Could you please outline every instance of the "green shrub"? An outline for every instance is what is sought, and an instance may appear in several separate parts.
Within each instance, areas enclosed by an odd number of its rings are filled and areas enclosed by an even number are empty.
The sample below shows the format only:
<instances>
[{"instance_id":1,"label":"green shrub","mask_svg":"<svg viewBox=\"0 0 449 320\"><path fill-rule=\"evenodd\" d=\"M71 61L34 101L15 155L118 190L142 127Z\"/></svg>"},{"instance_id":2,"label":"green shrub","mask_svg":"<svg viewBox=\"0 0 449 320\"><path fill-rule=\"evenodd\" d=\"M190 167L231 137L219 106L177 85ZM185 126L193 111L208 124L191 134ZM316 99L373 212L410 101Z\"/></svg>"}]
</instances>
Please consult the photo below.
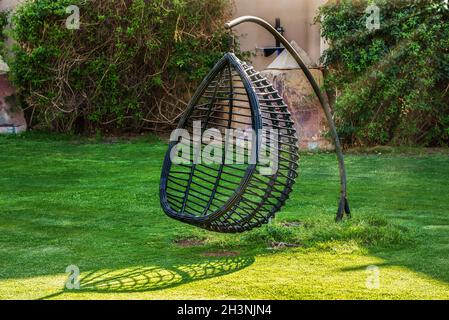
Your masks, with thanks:
<instances>
[{"instance_id":1,"label":"green shrub","mask_svg":"<svg viewBox=\"0 0 449 320\"><path fill-rule=\"evenodd\" d=\"M0 57L3 50L4 43L5 39L4 30L6 27L8 23L7 14L7 12L0 12Z\"/></svg>"},{"instance_id":2,"label":"green shrub","mask_svg":"<svg viewBox=\"0 0 449 320\"><path fill-rule=\"evenodd\" d=\"M322 22L322 33L331 45L325 53L323 62L330 71L326 83L328 89L337 89L338 96L334 111L340 133L345 143L358 145L397 144L436 146L447 144L449 140L449 11L445 6L444 0L422 0L374 1L359 0L355 1L339 1L330 3L320 9L320 18ZM367 29L366 22L368 15L364 10L374 2L380 9L380 29L371 31Z\"/></svg>"},{"instance_id":3,"label":"green shrub","mask_svg":"<svg viewBox=\"0 0 449 320\"><path fill-rule=\"evenodd\" d=\"M227 34L222 25L230 14L230 2L226 0L128 0L122 1L100 0L28 0L18 8L12 19L14 27L13 36L18 44L15 49L15 59L10 64L14 83L18 87L26 105L27 115L32 125L37 125L62 132L83 132L87 133L117 131L165 130L173 126L186 105L187 100L199 81L227 49ZM68 5L77 5L80 9L80 30L66 29L66 21L70 14L65 11Z\"/></svg>"}]
</instances>

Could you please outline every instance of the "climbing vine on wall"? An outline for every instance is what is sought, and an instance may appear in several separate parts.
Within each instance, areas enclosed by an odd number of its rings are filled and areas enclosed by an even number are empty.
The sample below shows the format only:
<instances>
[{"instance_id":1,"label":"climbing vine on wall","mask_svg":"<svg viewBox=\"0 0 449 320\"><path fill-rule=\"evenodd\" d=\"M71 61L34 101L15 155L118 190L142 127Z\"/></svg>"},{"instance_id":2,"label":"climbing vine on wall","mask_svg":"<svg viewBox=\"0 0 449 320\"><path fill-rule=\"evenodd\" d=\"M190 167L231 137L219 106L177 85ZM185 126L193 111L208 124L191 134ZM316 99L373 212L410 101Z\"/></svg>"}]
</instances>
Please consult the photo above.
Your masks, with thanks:
<instances>
[{"instance_id":1,"label":"climbing vine on wall","mask_svg":"<svg viewBox=\"0 0 449 320\"><path fill-rule=\"evenodd\" d=\"M8 13L6 12L0 12L0 57L1 55L3 50L5 38L4 31L8 23Z\"/></svg>"},{"instance_id":2,"label":"climbing vine on wall","mask_svg":"<svg viewBox=\"0 0 449 320\"><path fill-rule=\"evenodd\" d=\"M449 138L449 11L444 0L422 0L372 1L359 0L355 1L333 1L321 8L322 33L331 45L324 55L325 66L331 71L326 83L329 88L337 90L338 97L335 107L335 114L341 136L346 144L368 145L381 144L407 144L431 146L448 145ZM366 8L374 4L380 8L379 14L380 29L368 30L366 24L371 14Z\"/></svg>"},{"instance_id":3,"label":"climbing vine on wall","mask_svg":"<svg viewBox=\"0 0 449 320\"><path fill-rule=\"evenodd\" d=\"M10 64L13 79L20 92L29 122L35 126L41 126L63 132L128 131L164 131L174 126L185 108L188 100L199 81L227 49L228 37L223 27L230 14L231 2L227 0L126 0L122 1L100 0L28 0L17 10L12 19L14 28L13 34L16 41L15 58ZM65 23L71 12L66 9L70 5L78 5L80 14L80 29L68 29Z\"/></svg>"}]
</instances>

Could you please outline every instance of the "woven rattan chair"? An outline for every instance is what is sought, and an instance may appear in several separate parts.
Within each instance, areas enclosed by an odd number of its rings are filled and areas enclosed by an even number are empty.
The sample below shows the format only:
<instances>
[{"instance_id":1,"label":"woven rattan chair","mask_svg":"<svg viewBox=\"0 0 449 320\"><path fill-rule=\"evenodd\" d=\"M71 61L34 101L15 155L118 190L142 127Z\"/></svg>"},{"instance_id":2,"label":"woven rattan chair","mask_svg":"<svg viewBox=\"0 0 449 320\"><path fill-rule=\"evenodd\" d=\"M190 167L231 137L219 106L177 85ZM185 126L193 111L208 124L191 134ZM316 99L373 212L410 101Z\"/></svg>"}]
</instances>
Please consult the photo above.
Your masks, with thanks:
<instances>
[{"instance_id":1,"label":"woven rattan chair","mask_svg":"<svg viewBox=\"0 0 449 320\"><path fill-rule=\"evenodd\" d=\"M296 133L286 104L266 78L245 63L241 62L234 54L228 52L216 65L205 79L194 96L178 128L189 130L194 127L193 121L202 121L201 133L213 128L224 134L227 129L240 130L251 128L255 133L251 151L245 162L238 164L225 162L225 157L229 157L229 149L223 142L222 161L219 165L187 163L173 164L170 158L172 148L176 145L176 141L171 144L164 163L161 187L161 201L163 209L170 217L211 230L221 232L242 232L267 223L284 204L290 193L296 177L298 154ZM261 142L269 144L266 151L276 157L277 169L273 174L262 174L256 151L263 147ZM236 158L239 152L235 146L232 150L232 159ZM251 156L256 157L255 163L250 163ZM262 132L266 133L266 140L262 141ZM268 132L275 132L269 137ZM202 145L202 151L207 146ZM269 141L275 137L276 141Z\"/></svg>"}]
</instances>

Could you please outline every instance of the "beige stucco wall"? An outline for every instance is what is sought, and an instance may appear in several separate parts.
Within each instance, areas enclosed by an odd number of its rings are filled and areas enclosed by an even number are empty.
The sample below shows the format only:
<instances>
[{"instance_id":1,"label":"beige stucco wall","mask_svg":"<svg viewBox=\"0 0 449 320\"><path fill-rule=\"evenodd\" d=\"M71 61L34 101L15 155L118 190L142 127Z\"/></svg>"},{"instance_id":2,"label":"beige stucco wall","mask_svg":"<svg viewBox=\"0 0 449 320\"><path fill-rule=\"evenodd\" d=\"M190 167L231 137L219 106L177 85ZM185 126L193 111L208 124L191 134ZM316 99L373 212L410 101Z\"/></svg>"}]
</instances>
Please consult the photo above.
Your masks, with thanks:
<instances>
[{"instance_id":1,"label":"beige stucco wall","mask_svg":"<svg viewBox=\"0 0 449 320\"><path fill-rule=\"evenodd\" d=\"M285 30L284 36L289 40L295 40L308 54L311 58L313 62L318 62L320 55L321 42L319 25L314 24L314 19L320 6L327 2L327 0L234 0L235 11L234 17L246 15L251 15L260 17L275 25L275 18L281 18L281 24ZM256 52L257 56L253 58L253 65L259 70L263 70L275 57L275 55L265 58L261 52L257 52L256 47L271 47L275 45L275 40L269 33L257 25L249 24L244 24L235 28L237 34L242 35L239 37L242 50Z\"/></svg>"},{"instance_id":2,"label":"beige stucco wall","mask_svg":"<svg viewBox=\"0 0 449 320\"><path fill-rule=\"evenodd\" d=\"M0 10L4 10L11 9L21 1L24 1L22 0L0 0Z\"/></svg>"}]
</instances>

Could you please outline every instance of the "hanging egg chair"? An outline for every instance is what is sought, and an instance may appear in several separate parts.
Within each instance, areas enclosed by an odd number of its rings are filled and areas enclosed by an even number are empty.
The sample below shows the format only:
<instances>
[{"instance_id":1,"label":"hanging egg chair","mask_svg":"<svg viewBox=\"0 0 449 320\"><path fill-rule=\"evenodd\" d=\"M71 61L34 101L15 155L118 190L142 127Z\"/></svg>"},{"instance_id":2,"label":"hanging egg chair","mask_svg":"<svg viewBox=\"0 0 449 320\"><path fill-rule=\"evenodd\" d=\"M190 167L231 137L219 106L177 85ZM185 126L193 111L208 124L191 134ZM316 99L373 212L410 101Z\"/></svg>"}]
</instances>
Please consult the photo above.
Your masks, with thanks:
<instances>
[{"instance_id":1,"label":"hanging egg chair","mask_svg":"<svg viewBox=\"0 0 449 320\"><path fill-rule=\"evenodd\" d=\"M221 161L216 164L197 163L193 161L174 164L171 158L173 148L178 144L177 140L171 143L164 162L161 184L161 205L166 214L175 219L213 231L233 233L246 231L268 222L285 203L297 176L298 149L296 144L298 140L288 108L278 93L265 77L231 53L227 53L215 66L202 83L189 104L187 111L177 127L192 132L196 122L201 124L201 136L210 129L219 131L224 137L229 130L243 132L248 131L256 133L251 136L251 148L240 148L247 151L245 161L238 163L226 159L234 160L239 156L238 145L230 148L230 144L222 144ZM276 167L271 173L262 172L266 169L260 162L260 151L267 146ZM201 153L208 145L201 144ZM251 159L257 160L252 164ZM266 134L265 140L262 133Z\"/></svg>"},{"instance_id":2,"label":"hanging egg chair","mask_svg":"<svg viewBox=\"0 0 449 320\"><path fill-rule=\"evenodd\" d=\"M163 210L171 218L212 231L227 233L244 232L268 223L282 207L288 198L297 177L298 162L297 133L287 106L278 92L269 81L252 67L241 61L232 53L226 53L205 78L190 101L186 111L178 124L176 137L171 140L163 164L160 187L160 199ZM296 52L285 39L268 23L256 17L243 17L228 23L228 28L246 21L255 22L263 26L279 39L299 63L317 93L328 117L335 140L336 149L341 152L339 142L328 107L324 102L318 87ZM339 167L342 179L342 193L336 220L341 218L344 211L349 214L349 208L346 198L346 180L342 155ZM179 150L189 152L182 154L181 160L173 161L174 156L179 156ZM201 161L205 154L219 161ZM204 136L209 136L209 143L205 143ZM237 131L241 139L233 135Z\"/></svg>"}]
</instances>

